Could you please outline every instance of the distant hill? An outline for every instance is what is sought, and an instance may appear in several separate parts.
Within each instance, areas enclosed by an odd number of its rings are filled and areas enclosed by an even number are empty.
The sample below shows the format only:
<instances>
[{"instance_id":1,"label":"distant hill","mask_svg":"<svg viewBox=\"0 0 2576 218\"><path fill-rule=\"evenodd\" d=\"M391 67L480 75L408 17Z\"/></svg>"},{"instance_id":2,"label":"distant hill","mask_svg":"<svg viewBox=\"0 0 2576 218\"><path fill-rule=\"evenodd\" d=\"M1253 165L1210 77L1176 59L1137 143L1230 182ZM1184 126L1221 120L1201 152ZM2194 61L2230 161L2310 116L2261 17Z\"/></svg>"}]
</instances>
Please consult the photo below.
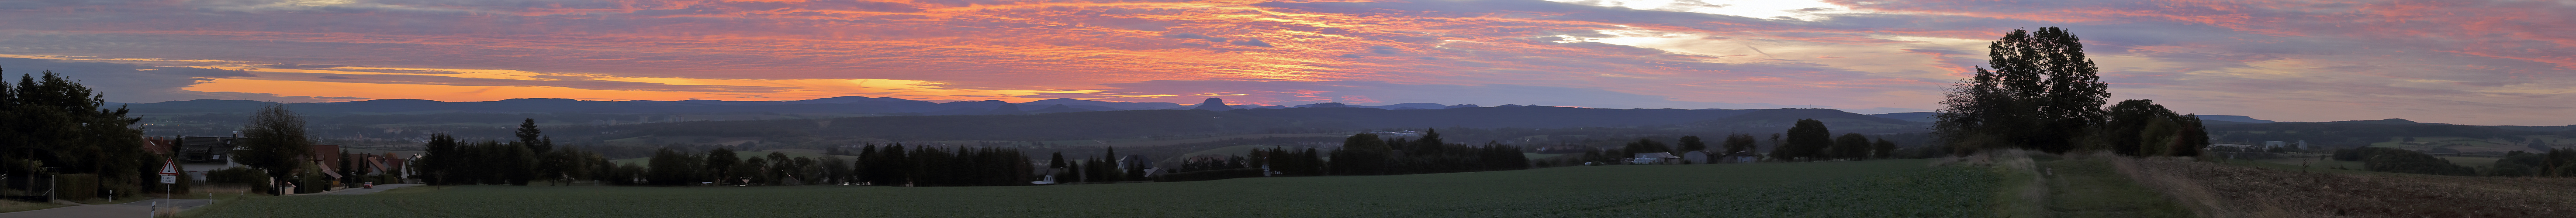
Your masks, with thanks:
<instances>
[{"instance_id":1,"label":"distant hill","mask_svg":"<svg viewBox=\"0 0 2576 218\"><path fill-rule=\"evenodd\" d=\"M2422 123L2409 120L2394 118L2378 120L2365 120L2343 121L2317 122L2289 122L2292 123L2314 123L2337 124L2389 124L2404 125L2423 124L2444 125L2448 125L2450 124L2436 123Z\"/></svg>"},{"instance_id":2,"label":"distant hill","mask_svg":"<svg viewBox=\"0 0 2576 218\"><path fill-rule=\"evenodd\" d=\"M1170 109L1186 109L1188 106L1175 103L1159 102L1113 102L1073 99L1069 98L1057 98L1021 103L1027 105L1046 105L1061 104L1071 106L1094 106L1108 108L1104 109L1082 108L1084 109L1104 111L1111 110L1147 110Z\"/></svg>"},{"instance_id":3,"label":"distant hill","mask_svg":"<svg viewBox=\"0 0 2576 218\"><path fill-rule=\"evenodd\" d=\"M2231 115L2194 115L2197 117L2205 121L2223 121L2243 123L2273 123L2277 121L2255 119L2247 116Z\"/></svg>"},{"instance_id":4,"label":"distant hill","mask_svg":"<svg viewBox=\"0 0 2576 218\"><path fill-rule=\"evenodd\" d=\"M1799 119L1816 119L1823 120L1828 119L1902 125L1912 123L1908 121L1847 112L1831 109L1766 109L1753 111L1741 115L1707 121L1703 123L1793 123Z\"/></svg>"},{"instance_id":5,"label":"distant hill","mask_svg":"<svg viewBox=\"0 0 2576 218\"><path fill-rule=\"evenodd\" d=\"M731 101L709 100L657 101L594 101L567 99L535 98L474 102L448 102L412 99L387 99L344 102L284 104L291 109L306 114L455 112L476 113L829 113L874 114L964 115L997 114L993 110L1016 104L1000 101L963 101L942 103L894 98L848 96L794 101ZM215 100L207 99L153 103L128 104L137 113L244 113L272 103L246 100ZM1105 111L1112 110L1149 110L1187 108L1178 104L1154 102L1112 102L1071 99L1049 99L1019 104L1014 107L1025 110L1048 110L1043 112ZM1063 109L1052 109L1054 105L1066 105Z\"/></svg>"},{"instance_id":6,"label":"distant hill","mask_svg":"<svg viewBox=\"0 0 2576 218\"><path fill-rule=\"evenodd\" d=\"M1735 132L1759 132L1780 131L1792 126L1798 119L1813 119L1823 122L1835 133L1854 132L1881 133L1916 132L1928 131L1927 123L1917 122L1853 113L1831 109L1789 109L1765 109L1753 110L1743 114L1716 119L1696 122L1694 124L1708 129Z\"/></svg>"},{"instance_id":7,"label":"distant hill","mask_svg":"<svg viewBox=\"0 0 2576 218\"><path fill-rule=\"evenodd\" d=\"M1912 122L1929 123L1936 122L1937 120L1936 115L1941 114L1936 112L1907 112L1904 113L1872 114L1868 116L1901 120Z\"/></svg>"},{"instance_id":8,"label":"distant hill","mask_svg":"<svg viewBox=\"0 0 2576 218\"><path fill-rule=\"evenodd\" d=\"M1192 109L1194 105L1160 102L1115 102L1060 98L1018 103L991 100L946 102L942 103L886 97L844 96L818 99L783 101L735 101L713 100L651 101L600 101L548 98L530 98L472 102L449 102L414 99L383 99L362 101L284 104L299 113L320 115L341 114L499 113L686 113L690 114L815 113L909 115L995 115L1029 113L1053 113L1094 111ZM272 103L259 101L203 99L152 103L119 103L111 105L127 105L137 113L154 114L179 113L245 113ZM1368 108L1393 110L1479 108L1474 105L1448 105L1429 103L1406 103L1372 106L1337 103L1317 103L1297 106L1232 105L1217 107L1227 109L1330 107L1335 108ZM995 111L1006 106L1020 112Z\"/></svg>"},{"instance_id":9,"label":"distant hill","mask_svg":"<svg viewBox=\"0 0 2576 218\"><path fill-rule=\"evenodd\" d=\"M1520 107L1469 107L1434 110L1397 110L1349 107L1323 107L1278 109L1194 110L1137 110L1051 113L1023 115L883 116L833 118L824 126L808 120L777 120L652 123L611 127L629 135L738 137L814 135L861 137L903 141L916 140L1049 140L1174 135L1282 133L1329 133L1364 129L1456 127L1497 128L1653 127L1695 131L1738 132L1762 132L1781 131L1798 119L1817 119L1825 121L1838 133L1893 133L1926 131L1921 123L1863 115L1828 109L1711 109L1695 110L1673 109L1618 109L1524 106Z\"/></svg>"}]
</instances>

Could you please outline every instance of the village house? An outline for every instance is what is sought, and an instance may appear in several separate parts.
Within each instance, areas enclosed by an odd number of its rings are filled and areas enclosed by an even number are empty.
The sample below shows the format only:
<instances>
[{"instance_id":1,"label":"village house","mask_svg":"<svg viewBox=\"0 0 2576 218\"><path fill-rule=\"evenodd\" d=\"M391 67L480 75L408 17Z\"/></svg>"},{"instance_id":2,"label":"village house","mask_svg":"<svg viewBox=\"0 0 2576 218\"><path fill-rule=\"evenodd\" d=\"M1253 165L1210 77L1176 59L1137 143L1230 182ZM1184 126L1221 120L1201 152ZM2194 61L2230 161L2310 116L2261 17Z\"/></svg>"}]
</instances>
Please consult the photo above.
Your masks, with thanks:
<instances>
[{"instance_id":1,"label":"village house","mask_svg":"<svg viewBox=\"0 0 2576 218\"><path fill-rule=\"evenodd\" d=\"M1717 156L1716 159L1721 163L1753 163L1759 161L1759 156L1749 151L1738 151Z\"/></svg>"},{"instance_id":2,"label":"village house","mask_svg":"<svg viewBox=\"0 0 2576 218\"><path fill-rule=\"evenodd\" d=\"M1680 157L1676 156L1669 152L1654 152L1652 153L1636 153L1630 161L1631 164L1669 164L1680 160Z\"/></svg>"},{"instance_id":3,"label":"village house","mask_svg":"<svg viewBox=\"0 0 2576 218\"><path fill-rule=\"evenodd\" d=\"M229 152L237 148L244 138L236 137L217 137L188 136L179 137L173 141L173 146L178 153L179 161L189 163L226 163L230 161L226 158Z\"/></svg>"}]
</instances>

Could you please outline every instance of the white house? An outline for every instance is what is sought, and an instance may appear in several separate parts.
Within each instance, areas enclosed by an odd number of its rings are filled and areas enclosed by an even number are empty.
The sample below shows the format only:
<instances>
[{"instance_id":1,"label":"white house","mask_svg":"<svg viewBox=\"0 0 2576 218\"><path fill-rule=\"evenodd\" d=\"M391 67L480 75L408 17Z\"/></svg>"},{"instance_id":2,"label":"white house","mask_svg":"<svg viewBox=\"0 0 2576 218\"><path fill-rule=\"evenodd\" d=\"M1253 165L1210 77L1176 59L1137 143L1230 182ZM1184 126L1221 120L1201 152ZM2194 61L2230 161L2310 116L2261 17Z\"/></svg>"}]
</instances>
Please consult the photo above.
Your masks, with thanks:
<instances>
[{"instance_id":1,"label":"white house","mask_svg":"<svg viewBox=\"0 0 2576 218\"><path fill-rule=\"evenodd\" d=\"M1714 160L1713 153L1704 151L1691 151L1689 152L1685 152L1682 156L1682 161L1694 164L1704 164L1713 163L1709 160Z\"/></svg>"},{"instance_id":2,"label":"white house","mask_svg":"<svg viewBox=\"0 0 2576 218\"><path fill-rule=\"evenodd\" d=\"M1655 152L1653 153L1638 153L1634 154L1634 158L1629 161L1633 164L1653 164L1670 163L1674 161L1678 161L1680 157L1675 156L1669 152Z\"/></svg>"},{"instance_id":3,"label":"white house","mask_svg":"<svg viewBox=\"0 0 2576 218\"><path fill-rule=\"evenodd\" d=\"M1718 156L1716 159L1723 163L1753 163L1758 161L1758 155L1755 155L1749 151L1739 151Z\"/></svg>"}]
</instances>

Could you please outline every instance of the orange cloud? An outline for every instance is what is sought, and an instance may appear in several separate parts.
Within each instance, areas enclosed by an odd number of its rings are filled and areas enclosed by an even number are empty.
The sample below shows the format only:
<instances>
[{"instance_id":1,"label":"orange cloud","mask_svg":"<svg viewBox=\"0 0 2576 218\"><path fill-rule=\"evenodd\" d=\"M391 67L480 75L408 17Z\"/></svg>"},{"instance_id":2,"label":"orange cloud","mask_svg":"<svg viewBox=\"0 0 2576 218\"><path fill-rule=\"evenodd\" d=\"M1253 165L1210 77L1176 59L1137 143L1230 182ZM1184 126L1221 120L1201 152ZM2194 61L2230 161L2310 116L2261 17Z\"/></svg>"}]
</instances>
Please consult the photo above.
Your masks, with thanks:
<instances>
[{"instance_id":1,"label":"orange cloud","mask_svg":"<svg viewBox=\"0 0 2576 218\"><path fill-rule=\"evenodd\" d=\"M1759 107L1758 103L1825 104L1856 108L1933 108L1930 96L1964 70L1981 64L1982 42L2015 27L2069 26L2084 36L2123 96L2189 96L2203 90L2308 93L2269 85L2209 85L2243 81L2267 83L2339 81L2312 87L2322 94L2280 95L2271 99L2381 99L2412 94L2511 106L2576 99L2499 97L2565 92L2545 87L2576 87L2562 72L2576 67L2576 35L2569 6L2543 1L2203 1L2199 0L1998 2L1961 0L1829 1L1851 12L1777 19L1708 14L1685 3L1662 8L1601 7L1618 1L1477 0L1473 1L1281 0L649 0L473 1L375 0L371 1L222 1L40 2L0 5L0 20L43 22L0 22L0 57L242 70L238 73L166 74L155 83L229 95L167 94L152 99L265 95L332 100L400 98L463 101L524 97L620 99L797 99L851 95L937 100L1031 100L1056 97L1188 103L1219 95L1231 102L1274 104L1348 101L1661 107ZM2364 90L2350 87L2430 84L2400 79L2452 82L2427 87ZM2217 104L2265 105L2260 97L2206 99ZM1438 89L1505 91L1522 94L1489 97Z\"/></svg>"}]
</instances>

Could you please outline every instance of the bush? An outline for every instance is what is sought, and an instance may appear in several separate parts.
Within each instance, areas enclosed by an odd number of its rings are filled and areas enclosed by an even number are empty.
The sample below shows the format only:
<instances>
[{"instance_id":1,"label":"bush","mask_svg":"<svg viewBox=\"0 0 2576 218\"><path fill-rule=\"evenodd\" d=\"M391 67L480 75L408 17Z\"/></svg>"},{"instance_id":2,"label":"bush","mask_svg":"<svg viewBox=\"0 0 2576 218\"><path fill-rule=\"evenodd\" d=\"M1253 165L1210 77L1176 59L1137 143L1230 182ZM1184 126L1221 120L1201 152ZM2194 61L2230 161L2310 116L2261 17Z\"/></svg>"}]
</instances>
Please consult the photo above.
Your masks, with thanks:
<instances>
[{"instance_id":1,"label":"bush","mask_svg":"<svg viewBox=\"0 0 2576 218\"><path fill-rule=\"evenodd\" d=\"M180 195L184 195L189 194L193 185L197 185L193 175L182 173L181 175L177 176L175 184L167 184L167 190L162 190L166 193ZM155 178L155 183L158 183L157 178Z\"/></svg>"},{"instance_id":2,"label":"bush","mask_svg":"<svg viewBox=\"0 0 2576 218\"><path fill-rule=\"evenodd\" d=\"M234 184L245 185L251 188L251 191L255 193L270 193L273 188L268 184L269 180L264 171L256 169L244 167L234 167L209 171L206 173L209 184Z\"/></svg>"},{"instance_id":3,"label":"bush","mask_svg":"<svg viewBox=\"0 0 2576 218\"><path fill-rule=\"evenodd\" d=\"M2333 159L2339 161L2361 161L2363 154L2362 152L2366 149L2371 149L2375 147L2362 147L2364 148L2346 149L2338 149L2334 151ZM2386 148L2378 148L2382 150Z\"/></svg>"},{"instance_id":4,"label":"bush","mask_svg":"<svg viewBox=\"0 0 2576 218\"><path fill-rule=\"evenodd\" d=\"M332 187L330 182L333 182L322 175L315 174L304 176L297 185L298 189L296 193L317 193L327 191Z\"/></svg>"},{"instance_id":5,"label":"bush","mask_svg":"<svg viewBox=\"0 0 2576 218\"><path fill-rule=\"evenodd\" d=\"M2359 154L2366 168L2371 171L2420 174L2443 175L2457 175L2464 176L2475 175L2475 169L2467 167L2459 166L2446 160L2423 153L2406 150L2390 148L2366 147L2353 150Z\"/></svg>"},{"instance_id":6,"label":"bush","mask_svg":"<svg viewBox=\"0 0 2576 218\"><path fill-rule=\"evenodd\" d=\"M99 179L97 175L93 174L62 174L55 176L55 198L69 200L79 200L96 198L99 191Z\"/></svg>"},{"instance_id":7,"label":"bush","mask_svg":"<svg viewBox=\"0 0 2576 218\"><path fill-rule=\"evenodd\" d=\"M234 167L209 171L206 173L209 183L218 184L249 184L254 185L263 184L267 182L264 171L256 169L244 167Z\"/></svg>"},{"instance_id":8,"label":"bush","mask_svg":"<svg viewBox=\"0 0 2576 218\"><path fill-rule=\"evenodd\" d=\"M118 198L124 198L133 196L144 192L138 181L128 178L102 178L98 184L97 191L100 197L105 197L111 194ZM157 175L151 175L153 178L152 182L157 185L158 179Z\"/></svg>"},{"instance_id":9,"label":"bush","mask_svg":"<svg viewBox=\"0 0 2576 218\"><path fill-rule=\"evenodd\" d=\"M2545 165L2545 156L2540 153L2527 153L2519 151L2512 151L2494 163L2492 168L2484 174L2491 176L2521 177L2542 175L2541 166Z\"/></svg>"}]
</instances>

